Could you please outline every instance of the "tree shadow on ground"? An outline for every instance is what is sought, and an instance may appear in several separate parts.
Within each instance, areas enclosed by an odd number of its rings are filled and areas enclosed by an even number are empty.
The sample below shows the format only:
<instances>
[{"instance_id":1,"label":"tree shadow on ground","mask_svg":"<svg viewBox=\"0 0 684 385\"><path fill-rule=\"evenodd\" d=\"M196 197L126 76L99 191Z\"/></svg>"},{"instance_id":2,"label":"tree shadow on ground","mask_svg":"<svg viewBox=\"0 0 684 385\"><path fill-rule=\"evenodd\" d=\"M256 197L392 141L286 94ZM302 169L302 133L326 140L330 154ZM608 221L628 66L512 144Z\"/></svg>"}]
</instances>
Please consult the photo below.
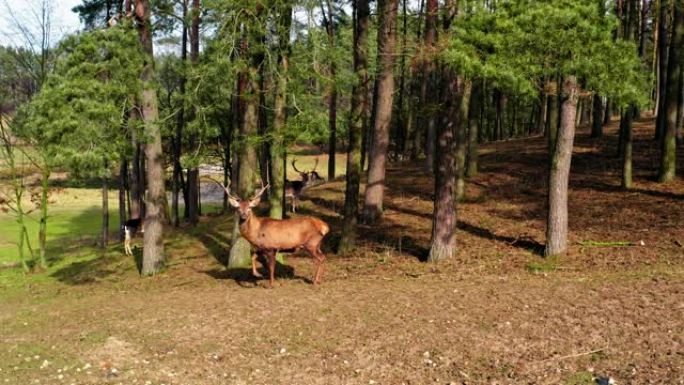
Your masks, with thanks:
<instances>
[{"instance_id":1,"label":"tree shadow on ground","mask_svg":"<svg viewBox=\"0 0 684 385\"><path fill-rule=\"evenodd\" d=\"M76 261L59 267L49 275L62 282L72 285L88 284L115 274L119 274L123 272L122 266L132 269L136 268L139 273L142 263L142 256L141 237L133 238L133 256L126 256L124 252L123 243L118 241L117 237L118 231L118 219L113 211L110 211L110 244L106 250L101 249L99 245L101 237L101 222L102 212L100 206L91 206L65 222L59 221L60 230L69 235L53 238L47 242L46 251L48 262L52 266L61 264L65 256L73 257ZM48 222L48 234L50 231L51 222Z\"/></svg>"}]
</instances>

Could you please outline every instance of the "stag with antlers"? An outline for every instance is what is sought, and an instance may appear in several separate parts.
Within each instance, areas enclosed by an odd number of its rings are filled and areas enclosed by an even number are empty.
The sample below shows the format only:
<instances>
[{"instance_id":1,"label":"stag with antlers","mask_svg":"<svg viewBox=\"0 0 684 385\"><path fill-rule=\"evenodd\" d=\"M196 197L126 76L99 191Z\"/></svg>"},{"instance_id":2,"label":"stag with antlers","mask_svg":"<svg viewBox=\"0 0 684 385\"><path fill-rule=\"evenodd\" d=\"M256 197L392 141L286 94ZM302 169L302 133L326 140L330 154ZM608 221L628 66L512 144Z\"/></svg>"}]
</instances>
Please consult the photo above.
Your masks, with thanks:
<instances>
[{"instance_id":1,"label":"stag with antlers","mask_svg":"<svg viewBox=\"0 0 684 385\"><path fill-rule=\"evenodd\" d=\"M296 159L293 159L292 164L293 169L301 176L301 180L295 181L286 180L284 188L286 198L291 198L291 208L292 212L295 212L299 206L299 199L304 189L324 179L317 173L316 169L318 164L318 158L316 158L314 167L310 170L300 171L296 166Z\"/></svg>"},{"instance_id":2,"label":"stag with antlers","mask_svg":"<svg viewBox=\"0 0 684 385\"><path fill-rule=\"evenodd\" d=\"M214 181L223 187L228 197L228 201L232 207L236 208L240 219L239 224L239 232L255 249L252 255L252 272L254 276L261 277L256 268L256 259L259 254L267 257L269 270L269 287L273 287L275 270L276 254L280 251L292 251L303 247L314 259L316 270L313 280L314 285L320 283L325 257L320 247L323 239L329 231L329 226L323 221L315 217L307 216L283 220L259 217L251 210L260 203L262 195L270 185L262 186L250 199L243 199L230 193L230 184L225 186L217 181Z\"/></svg>"}]
</instances>

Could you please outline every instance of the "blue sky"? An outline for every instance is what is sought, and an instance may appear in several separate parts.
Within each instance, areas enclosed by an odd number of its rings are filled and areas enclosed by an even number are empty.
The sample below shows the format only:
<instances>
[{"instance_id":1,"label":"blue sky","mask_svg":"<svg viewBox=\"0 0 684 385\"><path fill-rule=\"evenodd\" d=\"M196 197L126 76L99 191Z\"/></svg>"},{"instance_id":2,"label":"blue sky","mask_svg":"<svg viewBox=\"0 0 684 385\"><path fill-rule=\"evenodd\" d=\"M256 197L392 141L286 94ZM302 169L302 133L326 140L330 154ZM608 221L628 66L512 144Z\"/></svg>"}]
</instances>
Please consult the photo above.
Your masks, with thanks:
<instances>
[{"instance_id":1,"label":"blue sky","mask_svg":"<svg viewBox=\"0 0 684 385\"><path fill-rule=\"evenodd\" d=\"M53 44L58 42L61 37L68 33L76 31L79 27L79 20L77 15L70 11L73 7L81 3L81 0L0 0L0 44L14 46L22 46L26 45L23 35L17 27L17 23L21 24L25 28L32 33L39 33L39 24L36 17L39 12L41 3L44 1L51 6L52 10L50 14L51 24L51 39Z\"/></svg>"}]
</instances>

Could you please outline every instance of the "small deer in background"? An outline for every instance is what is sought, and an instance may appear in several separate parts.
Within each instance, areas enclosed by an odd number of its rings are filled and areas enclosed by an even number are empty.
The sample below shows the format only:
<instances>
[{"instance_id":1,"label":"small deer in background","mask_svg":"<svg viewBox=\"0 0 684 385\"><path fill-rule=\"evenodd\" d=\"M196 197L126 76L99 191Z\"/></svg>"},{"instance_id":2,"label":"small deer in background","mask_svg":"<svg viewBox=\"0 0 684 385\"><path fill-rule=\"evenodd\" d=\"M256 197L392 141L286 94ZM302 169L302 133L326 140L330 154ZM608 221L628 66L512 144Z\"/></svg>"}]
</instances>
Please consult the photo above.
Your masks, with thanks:
<instances>
[{"instance_id":1,"label":"small deer in background","mask_svg":"<svg viewBox=\"0 0 684 385\"><path fill-rule=\"evenodd\" d=\"M316 172L316 170L318 163L318 158L316 158L314 167L312 170L302 171L296 168L296 159L293 159L292 164L293 169L301 176L301 180L295 181L286 180L284 188L285 196L287 198L291 198L291 208L292 212L295 212L299 206L299 199L304 189L324 179Z\"/></svg>"},{"instance_id":2,"label":"small deer in background","mask_svg":"<svg viewBox=\"0 0 684 385\"><path fill-rule=\"evenodd\" d=\"M134 219L130 219L126 221L123 226L125 238L124 243L125 255L133 255L131 244L132 238L138 233L144 233L144 218L136 218Z\"/></svg>"},{"instance_id":3,"label":"small deer in background","mask_svg":"<svg viewBox=\"0 0 684 385\"><path fill-rule=\"evenodd\" d=\"M282 220L256 216L251 210L260 203L262 195L269 186L268 184L257 191L253 197L245 199L232 195L229 186L224 186L216 181L221 185L228 196L228 200L232 207L237 209L239 217L239 230L241 235L254 247L255 251L252 257L252 273L256 278L261 276L256 269L256 259L259 254L268 257L269 273L269 287L273 287L276 259L276 254L280 251L292 251L303 247L314 259L316 270L313 280L314 285L320 283L325 257L320 247L323 239L330 230L328 225L323 221L315 217L307 216Z\"/></svg>"}]
</instances>

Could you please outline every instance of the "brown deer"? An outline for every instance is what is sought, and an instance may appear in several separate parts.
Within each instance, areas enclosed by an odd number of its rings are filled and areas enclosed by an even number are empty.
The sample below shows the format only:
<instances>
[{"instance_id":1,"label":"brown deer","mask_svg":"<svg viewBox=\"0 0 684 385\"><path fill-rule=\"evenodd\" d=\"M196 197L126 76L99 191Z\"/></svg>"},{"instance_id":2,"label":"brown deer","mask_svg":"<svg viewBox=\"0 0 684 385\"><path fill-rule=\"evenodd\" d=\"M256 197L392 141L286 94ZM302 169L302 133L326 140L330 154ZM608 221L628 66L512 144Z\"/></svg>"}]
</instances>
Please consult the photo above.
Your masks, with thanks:
<instances>
[{"instance_id":1,"label":"brown deer","mask_svg":"<svg viewBox=\"0 0 684 385\"><path fill-rule=\"evenodd\" d=\"M214 181L223 187L228 197L228 202L238 211L239 219L239 228L241 235L254 247L255 252L252 256L252 273L256 278L261 276L256 270L256 259L259 254L264 255L268 258L269 272L269 287L273 287L276 258L277 252L294 250L300 248L305 248L314 259L316 270L313 281L314 285L320 283L325 257L320 248L323 238L329 231L329 226L323 221L317 218L308 216L282 220L256 216L251 210L260 203L261 196L269 186L268 184L257 191L251 199L242 199L231 194L229 186L224 186L217 181Z\"/></svg>"},{"instance_id":2,"label":"brown deer","mask_svg":"<svg viewBox=\"0 0 684 385\"><path fill-rule=\"evenodd\" d=\"M316 158L316 162L312 170L302 171L296 168L296 159L293 159L292 164L294 170L300 174L301 180L295 181L286 180L284 188L285 196L287 198L291 198L291 208L292 212L295 212L299 206L299 199L303 191L308 187L323 179L316 171L318 163L318 158Z\"/></svg>"},{"instance_id":3,"label":"brown deer","mask_svg":"<svg viewBox=\"0 0 684 385\"><path fill-rule=\"evenodd\" d=\"M132 238L138 233L144 233L144 218L133 218L125 221L123 228L125 237L124 240L124 249L126 255L134 255L131 247Z\"/></svg>"}]
</instances>

